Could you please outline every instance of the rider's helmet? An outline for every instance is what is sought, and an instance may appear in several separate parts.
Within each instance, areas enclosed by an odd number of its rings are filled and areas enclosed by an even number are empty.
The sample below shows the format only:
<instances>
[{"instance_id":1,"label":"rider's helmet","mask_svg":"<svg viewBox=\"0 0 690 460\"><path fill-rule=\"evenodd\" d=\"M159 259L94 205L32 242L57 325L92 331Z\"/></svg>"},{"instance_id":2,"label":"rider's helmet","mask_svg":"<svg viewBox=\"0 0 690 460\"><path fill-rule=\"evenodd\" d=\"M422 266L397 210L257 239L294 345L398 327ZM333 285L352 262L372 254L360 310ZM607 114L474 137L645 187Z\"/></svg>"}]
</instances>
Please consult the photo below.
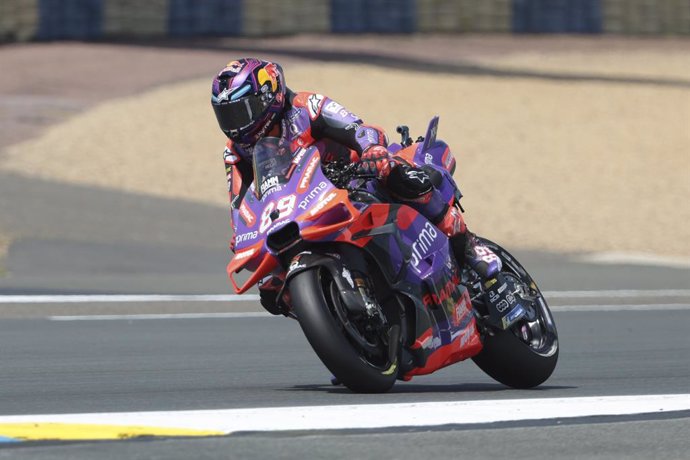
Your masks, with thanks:
<instances>
[{"instance_id":1,"label":"rider's helmet","mask_svg":"<svg viewBox=\"0 0 690 460\"><path fill-rule=\"evenodd\" d=\"M267 133L283 111L285 106L286 90L282 69L278 64L251 58L246 58L228 63L213 80L211 101L221 130L232 140L242 145L253 145Z\"/></svg>"}]
</instances>

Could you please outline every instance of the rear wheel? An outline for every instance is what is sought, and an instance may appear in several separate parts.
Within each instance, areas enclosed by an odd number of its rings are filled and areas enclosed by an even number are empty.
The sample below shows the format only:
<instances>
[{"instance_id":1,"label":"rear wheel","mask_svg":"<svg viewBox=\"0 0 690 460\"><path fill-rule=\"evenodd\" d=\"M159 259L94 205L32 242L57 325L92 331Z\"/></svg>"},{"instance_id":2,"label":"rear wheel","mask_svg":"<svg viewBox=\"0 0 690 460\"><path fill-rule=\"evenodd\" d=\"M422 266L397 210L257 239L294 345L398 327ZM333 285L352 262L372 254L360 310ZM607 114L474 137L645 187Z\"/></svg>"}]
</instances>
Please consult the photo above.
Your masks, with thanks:
<instances>
[{"instance_id":1,"label":"rear wheel","mask_svg":"<svg viewBox=\"0 0 690 460\"><path fill-rule=\"evenodd\" d=\"M507 330L492 329L492 334L486 335L483 349L480 354L472 358L481 369L497 381L513 388L530 388L538 386L550 377L557 363L559 351L558 336L554 320L546 302L536 284L521 264L509 253L497 244L482 238L481 242L491 249L501 258L503 265L502 274L507 278L512 278L522 290L522 297L530 305L525 309L529 312L525 317Z\"/></svg>"},{"instance_id":2,"label":"rear wheel","mask_svg":"<svg viewBox=\"0 0 690 460\"><path fill-rule=\"evenodd\" d=\"M395 325L391 326L382 313L379 318L365 315L353 315L343 303L331 274L326 269L318 267L298 274L290 281L290 293L293 307L301 327L311 346L325 365L340 382L353 391L364 393L379 393L388 391L395 383L398 368L397 359L399 347Z\"/></svg>"}]
</instances>

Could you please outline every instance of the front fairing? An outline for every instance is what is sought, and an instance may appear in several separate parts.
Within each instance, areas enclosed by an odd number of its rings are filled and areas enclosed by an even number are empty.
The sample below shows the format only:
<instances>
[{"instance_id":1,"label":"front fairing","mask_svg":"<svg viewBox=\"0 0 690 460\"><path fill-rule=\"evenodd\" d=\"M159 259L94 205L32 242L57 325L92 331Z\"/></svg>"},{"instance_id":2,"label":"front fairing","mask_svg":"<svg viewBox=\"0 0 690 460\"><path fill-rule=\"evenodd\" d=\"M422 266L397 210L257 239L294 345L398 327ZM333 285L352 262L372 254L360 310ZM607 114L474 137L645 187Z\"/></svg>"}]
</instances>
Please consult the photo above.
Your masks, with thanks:
<instances>
[{"instance_id":1,"label":"front fairing","mask_svg":"<svg viewBox=\"0 0 690 460\"><path fill-rule=\"evenodd\" d=\"M272 248L267 244L269 236L278 232L289 224L296 226L302 240L329 241L337 236L339 229L352 222L359 213L350 202L346 191L337 188L326 178L321 168L320 153L316 147L301 148L293 153L277 152L281 146L273 141L271 149L264 150L255 148L254 167L254 179L238 207L232 210L235 235L235 256L228 267L228 273L237 291L242 292L258 280L253 276L241 288L235 285L234 274L244 268L256 274L260 267L262 271L277 268L280 249Z\"/></svg>"}]
</instances>

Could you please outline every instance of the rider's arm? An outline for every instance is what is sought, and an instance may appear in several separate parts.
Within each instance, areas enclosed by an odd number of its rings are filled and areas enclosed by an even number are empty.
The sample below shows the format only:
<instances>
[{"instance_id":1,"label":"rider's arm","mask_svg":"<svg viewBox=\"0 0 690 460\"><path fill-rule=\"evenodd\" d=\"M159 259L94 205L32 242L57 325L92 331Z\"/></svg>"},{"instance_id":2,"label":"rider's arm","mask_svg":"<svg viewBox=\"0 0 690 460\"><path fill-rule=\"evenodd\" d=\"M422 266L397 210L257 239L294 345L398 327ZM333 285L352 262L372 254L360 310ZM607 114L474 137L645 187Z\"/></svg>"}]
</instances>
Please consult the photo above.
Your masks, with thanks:
<instances>
[{"instance_id":1,"label":"rider's arm","mask_svg":"<svg viewBox=\"0 0 690 460\"><path fill-rule=\"evenodd\" d=\"M311 123L311 133L315 140L330 139L356 152L358 157L372 145L387 146L387 137L381 128L366 124L357 116L332 99L318 94L308 93L299 93L296 98L295 103L305 107L309 112Z\"/></svg>"},{"instance_id":2,"label":"rider's arm","mask_svg":"<svg viewBox=\"0 0 690 460\"><path fill-rule=\"evenodd\" d=\"M252 176L251 165L245 160L238 155L231 141L229 140L223 153L225 169L228 183L228 189L231 209L235 209L239 207L243 196L252 181ZM230 242L230 246L234 253L234 233ZM235 224L231 222L233 229ZM231 211L231 221L233 214Z\"/></svg>"},{"instance_id":3,"label":"rider's arm","mask_svg":"<svg viewBox=\"0 0 690 460\"><path fill-rule=\"evenodd\" d=\"M326 97L321 112L315 121L316 127L312 124L312 132L315 137L320 134L348 147L357 153L358 158L352 158L353 161L359 161L359 168L363 173L374 174L383 179L387 178L394 164L387 148L387 137L381 128L363 123L361 119L334 101Z\"/></svg>"}]
</instances>

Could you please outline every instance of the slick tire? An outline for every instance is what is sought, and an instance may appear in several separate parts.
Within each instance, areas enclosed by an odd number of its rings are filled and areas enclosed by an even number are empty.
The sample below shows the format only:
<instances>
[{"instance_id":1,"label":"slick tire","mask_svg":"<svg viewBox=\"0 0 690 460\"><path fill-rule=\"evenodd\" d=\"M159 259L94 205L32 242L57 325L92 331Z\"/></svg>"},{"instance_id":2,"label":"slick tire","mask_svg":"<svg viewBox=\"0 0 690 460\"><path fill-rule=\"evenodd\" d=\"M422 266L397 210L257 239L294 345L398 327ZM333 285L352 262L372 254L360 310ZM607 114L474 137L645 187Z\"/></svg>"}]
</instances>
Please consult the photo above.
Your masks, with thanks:
<instances>
[{"instance_id":1,"label":"slick tire","mask_svg":"<svg viewBox=\"0 0 690 460\"><path fill-rule=\"evenodd\" d=\"M551 375L556 365L558 358L558 350L551 356L542 356L534 353L525 343L520 340L510 331L497 331L493 337L487 337L483 348L480 354L471 359L487 374L497 381L507 386L518 389L526 389L535 387L546 381Z\"/></svg>"},{"instance_id":2,"label":"slick tire","mask_svg":"<svg viewBox=\"0 0 690 460\"><path fill-rule=\"evenodd\" d=\"M539 349L532 348L525 342L518 338L513 330L502 330L494 329L494 335L485 337L484 347L480 354L471 359L486 373L497 381L512 388L523 389L536 387L546 381L552 374L556 366L560 347L555 323L552 315L544 299L543 305L538 306L537 315L541 320L542 330L547 335L547 339ZM501 258L503 265L503 272L514 276L520 279L527 285L532 284L541 296L532 278L516 258L506 250L497 244L485 238L479 238L482 242Z\"/></svg>"},{"instance_id":3,"label":"slick tire","mask_svg":"<svg viewBox=\"0 0 690 460\"><path fill-rule=\"evenodd\" d=\"M397 375L395 363L387 369L378 368L367 361L344 336L344 332L335 316L324 292L321 276L328 276L325 270L315 268L298 274L290 281L291 302L305 336L322 362L341 383L351 390L358 393L382 393L387 391L394 385Z\"/></svg>"}]
</instances>

